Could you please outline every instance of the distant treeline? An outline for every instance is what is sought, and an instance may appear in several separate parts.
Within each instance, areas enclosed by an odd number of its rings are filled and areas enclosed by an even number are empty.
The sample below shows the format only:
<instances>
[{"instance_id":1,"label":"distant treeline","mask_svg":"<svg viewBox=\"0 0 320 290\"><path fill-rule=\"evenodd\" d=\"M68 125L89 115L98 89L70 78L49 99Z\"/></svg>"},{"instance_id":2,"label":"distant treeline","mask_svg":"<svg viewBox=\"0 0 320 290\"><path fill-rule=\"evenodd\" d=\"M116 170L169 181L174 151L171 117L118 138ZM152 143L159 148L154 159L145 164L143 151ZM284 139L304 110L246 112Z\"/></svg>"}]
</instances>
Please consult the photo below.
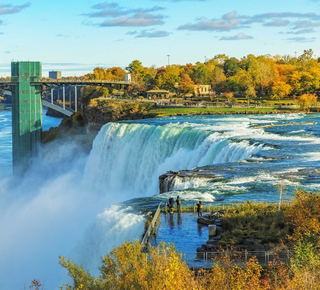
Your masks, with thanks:
<instances>
[{"instance_id":1,"label":"distant treeline","mask_svg":"<svg viewBox=\"0 0 320 290\"><path fill-rule=\"evenodd\" d=\"M129 95L142 93L148 90L157 89L161 89L183 95L194 93L194 85L211 85L212 95L231 92L236 93L247 98L264 97L268 98L270 97L279 100L285 97L290 97L295 98L305 94L315 94L319 96L320 92L320 59L315 58L313 50L309 49L304 51L302 55L296 57L286 56L273 56L269 55L255 56L251 54L240 59L222 54L217 55L211 59L205 61L204 63L198 62L194 65L190 63L183 65L169 65L165 67L158 68L152 67L144 67L139 60L132 61L125 69L131 73L134 83L130 86L127 92ZM126 71L118 67L106 69L98 67L94 69L93 73L85 75L85 78L90 79L123 80Z\"/></svg>"}]
</instances>

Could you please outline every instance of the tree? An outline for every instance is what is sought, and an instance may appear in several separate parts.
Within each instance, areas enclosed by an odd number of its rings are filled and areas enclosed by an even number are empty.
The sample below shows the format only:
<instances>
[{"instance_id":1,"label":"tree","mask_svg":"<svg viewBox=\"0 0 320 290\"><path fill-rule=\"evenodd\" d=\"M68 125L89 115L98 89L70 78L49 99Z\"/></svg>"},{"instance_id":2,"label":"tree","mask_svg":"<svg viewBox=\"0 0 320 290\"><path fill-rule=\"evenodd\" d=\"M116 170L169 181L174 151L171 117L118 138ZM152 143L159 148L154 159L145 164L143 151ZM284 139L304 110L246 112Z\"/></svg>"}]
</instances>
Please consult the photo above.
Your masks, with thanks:
<instances>
[{"instance_id":1,"label":"tree","mask_svg":"<svg viewBox=\"0 0 320 290\"><path fill-rule=\"evenodd\" d=\"M146 90L150 90L155 88L153 87L156 87L156 81L154 77L153 78L152 74L148 73L149 74L146 74L143 80L144 83L146 87Z\"/></svg>"},{"instance_id":2,"label":"tree","mask_svg":"<svg viewBox=\"0 0 320 290\"><path fill-rule=\"evenodd\" d=\"M287 208L285 212L285 220L289 227L290 232L289 236L294 242L298 242L303 237L315 238L314 242L319 246L320 244L320 222L319 224L320 216L320 197L319 193L315 192L311 193L305 191L299 190L295 193L295 196L290 207Z\"/></svg>"},{"instance_id":3,"label":"tree","mask_svg":"<svg viewBox=\"0 0 320 290\"><path fill-rule=\"evenodd\" d=\"M141 62L139 60L135 60L131 62L126 69L127 70L132 74L133 79L137 82L142 82L144 77L145 76L147 72L145 68L143 67Z\"/></svg>"},{"instance_id":4,"label":"tree","mask_svg":"<svg viewBox=\"0 0 320 290\"><path fill-rule=\"evenodd\" d=\"M304 94L298 98L298 103L301 109L304 109L308 107L312 104L315 104L317 101L317 96L314 94Z\"/></svg>"},{"instance_id":5,"label":"tree","mask_svg":"<svg viewBox=\"0 0 320 290\"><path fill-rule=\"evenodd\" d=\"M291 91L291 86L283 81L282 80L278 80L274 82L272 88L272 94L271 98L277 99L278 101L288 95Z\"/></svg>"},{"instance_id":6,"label":"tree","mask_svg":"<svg viewBox=\"0 0 320 290\"><path fill-rule=\"evenodd\" d=\"M213 57L215 58L213 58L217 63L218 64L223 65L224 63L228 58L228 56L224 54L219 54Z\"/></svg>"},{"instance_id":7,"label":"tree","mask_svg":"<svg viewBox=\"0 0 320 290\"><path fill-rule=\"evenodd\" d=\"M178 90L180 93L184 95L192 93L194 90L194 83L189 76L190 75L184 74L183 74L179 83Z\"/></svg>"},{"instance_id":8,"label":"tree","mask_svg":"<svg viewBox=\"0 0 320 290\"><path fill-rule=\"evenodd\" d=\"M227 78L225 82L225 90L228 92L236 92L240 90L240 86L238 82L238 80L236 76L232 76L232 77Z\"/></svg>"},{"instance_id":9,"label":"tree","mask_svg":"<svg viewBox=\"0 0 320 290\"><path fill-rule=\"evenodd\" d=\"M195 84L197 84L208 85L210 82L210 73L206 65L203 64L198 62L195 67L193 72L191 75L191 77Z\"/></svg>"},{"instance_id":10,"label":"tree","mask_svg":"<svg viewBox=\"0 0 320 290\"><path fill-rule=\"evenodd\" d=\"M213 90L217 92L217 93L221 93L224 92L225 88L225 82L227 78L226 77L222 68L220 67L216 67L211 75L211 83Z\"/></svg>"},{"instance_id":11,"label":"tree","mask_svg":"<svg viewBox=\"0 0 320 290\"><path fill-rule=\"evenodd\" d=\"M145 91L146 89L145 85L141 83L135 82L136 83L131 83L128 87L127 91L129 95L140 94L140 93Z\"/></svg>"},{"instance_id":12,"label":"tree","mask_svg":"<svg viewBox=\"0 0 320 290\"><path fill-rule=\"evenodd\" d=\"M232 92L228 92L224 94L224 95L228 101L228 102L230 105L234 97L234 94Z\"/></svg>"},{"instance_id":13,"label":"tree","mask_svg":"<svg viewBox=\"0 0 320 290\"><path fill-rule=\"evenodd\" d=\"M255 83L252 77L252 73L242 69L241 69L236 76L238 80L240 90L244 93L247 99L248 107L249 107L251 98L256 97Z\"/></svg>"},{"instance_id":14,"label":"tree","mask_svg":"<svg viewBox=\"0 0 320 290\"><path fill-rule=\"evenodd\" d=\"M106 74L111 77L110 80L121 81L125 80L124 79L124 77L126 73L126 71L119 67L115 67L107 69Z\"/></svg>"},{"instance_id":15,"label":"tree","mask_svg":"<svg viewBox=\"0 0 320 290\"><path fill-rule=\"evenodd\" d=\"M65 257L60 257L60 264L67 269L73 280L73 286L69 285L65 285L65 289L84 289L91 290L114 289L148 289L152 290L163 289L199 289L198 284L184 261L183 263L180 256L173 245L161 243L158 247L150 248L150 252L147 257L142 251L141 244L137 241L135 242L126 242L118 248L114 248L111 252L102 259L102 266L99 268L101 273L100 277L96 278L92 276L80 266L70 260L66 261Z\"/></svg>"},{"instance_id":16,"label":"tree","mask_svg":"<svg viewBox=\"0 0 320 290\"><path fill-rule=\"evenodd\" d=\"M167 90L171 90L171 91L175 89L176 80L175 76L169 73L168 73L166 68L162 67L163 68L158 69L157 74L155 78L155 83L158 88Z\"/></svg>"},{"instance_id":17,"label":"tree","mask_svg":"<svg viewBox=\"0 0 320 290\"><path fill-rule=\"evenodd\" d=\"M314 53L312 49L307 49L309 50L304 50L304 51L302 55L298 57L298 61L303 64L305 64L311 61L313 58Z\"/></svg>"},{"instance_id":18,"label":"tree","mask_svg":"<svg viewBox=\"0 0 320 290\"><path fill-rule=\"evenodd\" d=\"M223 67L225 75L228 77L234 76L240 69L239 62L239 60L233 57L232 58L225 60Z\"/></svg>"}]
</instances>

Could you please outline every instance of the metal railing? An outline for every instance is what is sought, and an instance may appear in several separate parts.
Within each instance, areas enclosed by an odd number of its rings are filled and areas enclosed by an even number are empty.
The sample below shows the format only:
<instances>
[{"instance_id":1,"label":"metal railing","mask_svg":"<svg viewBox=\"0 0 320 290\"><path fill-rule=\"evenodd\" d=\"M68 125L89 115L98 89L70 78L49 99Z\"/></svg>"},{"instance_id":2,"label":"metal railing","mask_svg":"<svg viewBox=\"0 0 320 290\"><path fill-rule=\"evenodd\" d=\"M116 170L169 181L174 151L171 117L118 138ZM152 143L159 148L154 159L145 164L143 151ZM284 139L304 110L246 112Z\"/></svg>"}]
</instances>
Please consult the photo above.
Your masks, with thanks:
<instances>
[{"instance_id":1,"label":"metal railing","mask_svg":"<svg viewBox=\"0 0 320 290\"><path fill-rule=\"evenodd\" d=\"M185 261L188 266L193 269L202 268L209 268L213 266L220 261L221 262L228 261L232 265L244 266L251 258L256 257L258 263L262 266L267 265L271 262L280 262L287 263L290 259L292 252L287 250L282 251L242 251L228 252L230 251L222 252L210 252L188 253L181 253L181 257L183 261Z\"/></svg>"},{"instance_id":2,"label":"metal railing","mask_svg":"<svg viewBox=\"0 0 320 290\"><path fill-rule=\"evenodd\" d=\"M59 80L51 79L42 79L38 81L35 81L35 83L73 83L106 83L123 84L131 84L134 82L125 81L107 80L76 80L58 79Z\"/></svg>"},{"instance_id":3,"label":"metal railing","mask_svg":"<svg viewBox=\"0 0 320 290\"><path fill-rule=\"evenodd\" d=\"M158 226L159 225L161 208L161 203L160 203L157 209L149 226L141 242L143 252L144 251L148 248L149 241L152 234L154 234L154 233Z\"/></svg>"}]
</instances>

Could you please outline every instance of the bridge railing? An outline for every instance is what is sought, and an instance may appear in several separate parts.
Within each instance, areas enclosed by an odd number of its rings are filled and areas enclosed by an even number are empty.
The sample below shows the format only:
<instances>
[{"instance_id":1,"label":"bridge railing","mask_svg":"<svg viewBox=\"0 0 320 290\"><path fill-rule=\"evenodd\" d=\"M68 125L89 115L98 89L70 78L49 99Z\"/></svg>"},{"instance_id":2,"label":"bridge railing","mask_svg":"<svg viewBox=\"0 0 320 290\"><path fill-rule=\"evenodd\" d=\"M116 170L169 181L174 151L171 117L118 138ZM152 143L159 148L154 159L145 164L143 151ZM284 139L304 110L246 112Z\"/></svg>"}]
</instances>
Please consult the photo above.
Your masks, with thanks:
<instances>
[{"instance_id":1,"label":"bridge railing","mask_svg":"<svg viewBox=\"0 0 320 290\"><path fill-rule=\"evenodd\" d=\"M202 268L209 268L213 266L220 261L227 261L231 264L240 266L245 264L252 258L256 258L257 262L262 266L267 265L271 262L273 263L277 262L288 263L294 252L286 250L281 251L236 251L214 252L185 253L184 252L180 253L182 260L185 261L188 266L193 269Z\"/></svg>"},{"instance_id":2,"label":"bridge railing","mask_svg":"<svg viewBox=\"0 0 320 290\"><path fill-rule=\"evenodd\" d=\"M158 227L160 219L161 207L161 203L160 203L157 209L149 226L141 242L142 248L143 251L147 250L149 242L151 236L154 232L157 227Z\"/></svg>"},{"instance_id":3,"label":"bridge railing","mask_svg":"<svg viewBox=\"0 0 320 290\"><path fill-rule=\"evenodd\" d=\"M124 81L106 80L68 80L62 79L58 80L50 79L42 79L38 82L45 83L80 83L107 83L124 84L130 84L133 83L128 81Z\"/></svg>"}]
</instances>

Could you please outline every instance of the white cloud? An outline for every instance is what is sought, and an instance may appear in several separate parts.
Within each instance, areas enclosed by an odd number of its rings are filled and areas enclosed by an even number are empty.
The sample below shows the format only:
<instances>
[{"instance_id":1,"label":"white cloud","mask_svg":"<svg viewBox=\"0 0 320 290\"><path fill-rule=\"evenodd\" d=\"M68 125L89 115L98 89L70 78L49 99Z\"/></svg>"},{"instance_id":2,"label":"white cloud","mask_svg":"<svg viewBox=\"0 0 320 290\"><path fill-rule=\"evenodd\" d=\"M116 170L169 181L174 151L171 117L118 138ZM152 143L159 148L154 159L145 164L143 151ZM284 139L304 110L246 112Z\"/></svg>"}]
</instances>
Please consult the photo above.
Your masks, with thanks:
<instances>
[{"instance_id":1,"label":"white cloud","mask_svg":"<svg viewBox=\"0 0 320 290\"><path fill-rule=\"evenodd\" d=\"M253 39L253 37L251 36L249 36L243 33L240 33L234 36L226 37L228 36L221 37L220 40L246 40Z\"/></svg>"}]
</instances>

